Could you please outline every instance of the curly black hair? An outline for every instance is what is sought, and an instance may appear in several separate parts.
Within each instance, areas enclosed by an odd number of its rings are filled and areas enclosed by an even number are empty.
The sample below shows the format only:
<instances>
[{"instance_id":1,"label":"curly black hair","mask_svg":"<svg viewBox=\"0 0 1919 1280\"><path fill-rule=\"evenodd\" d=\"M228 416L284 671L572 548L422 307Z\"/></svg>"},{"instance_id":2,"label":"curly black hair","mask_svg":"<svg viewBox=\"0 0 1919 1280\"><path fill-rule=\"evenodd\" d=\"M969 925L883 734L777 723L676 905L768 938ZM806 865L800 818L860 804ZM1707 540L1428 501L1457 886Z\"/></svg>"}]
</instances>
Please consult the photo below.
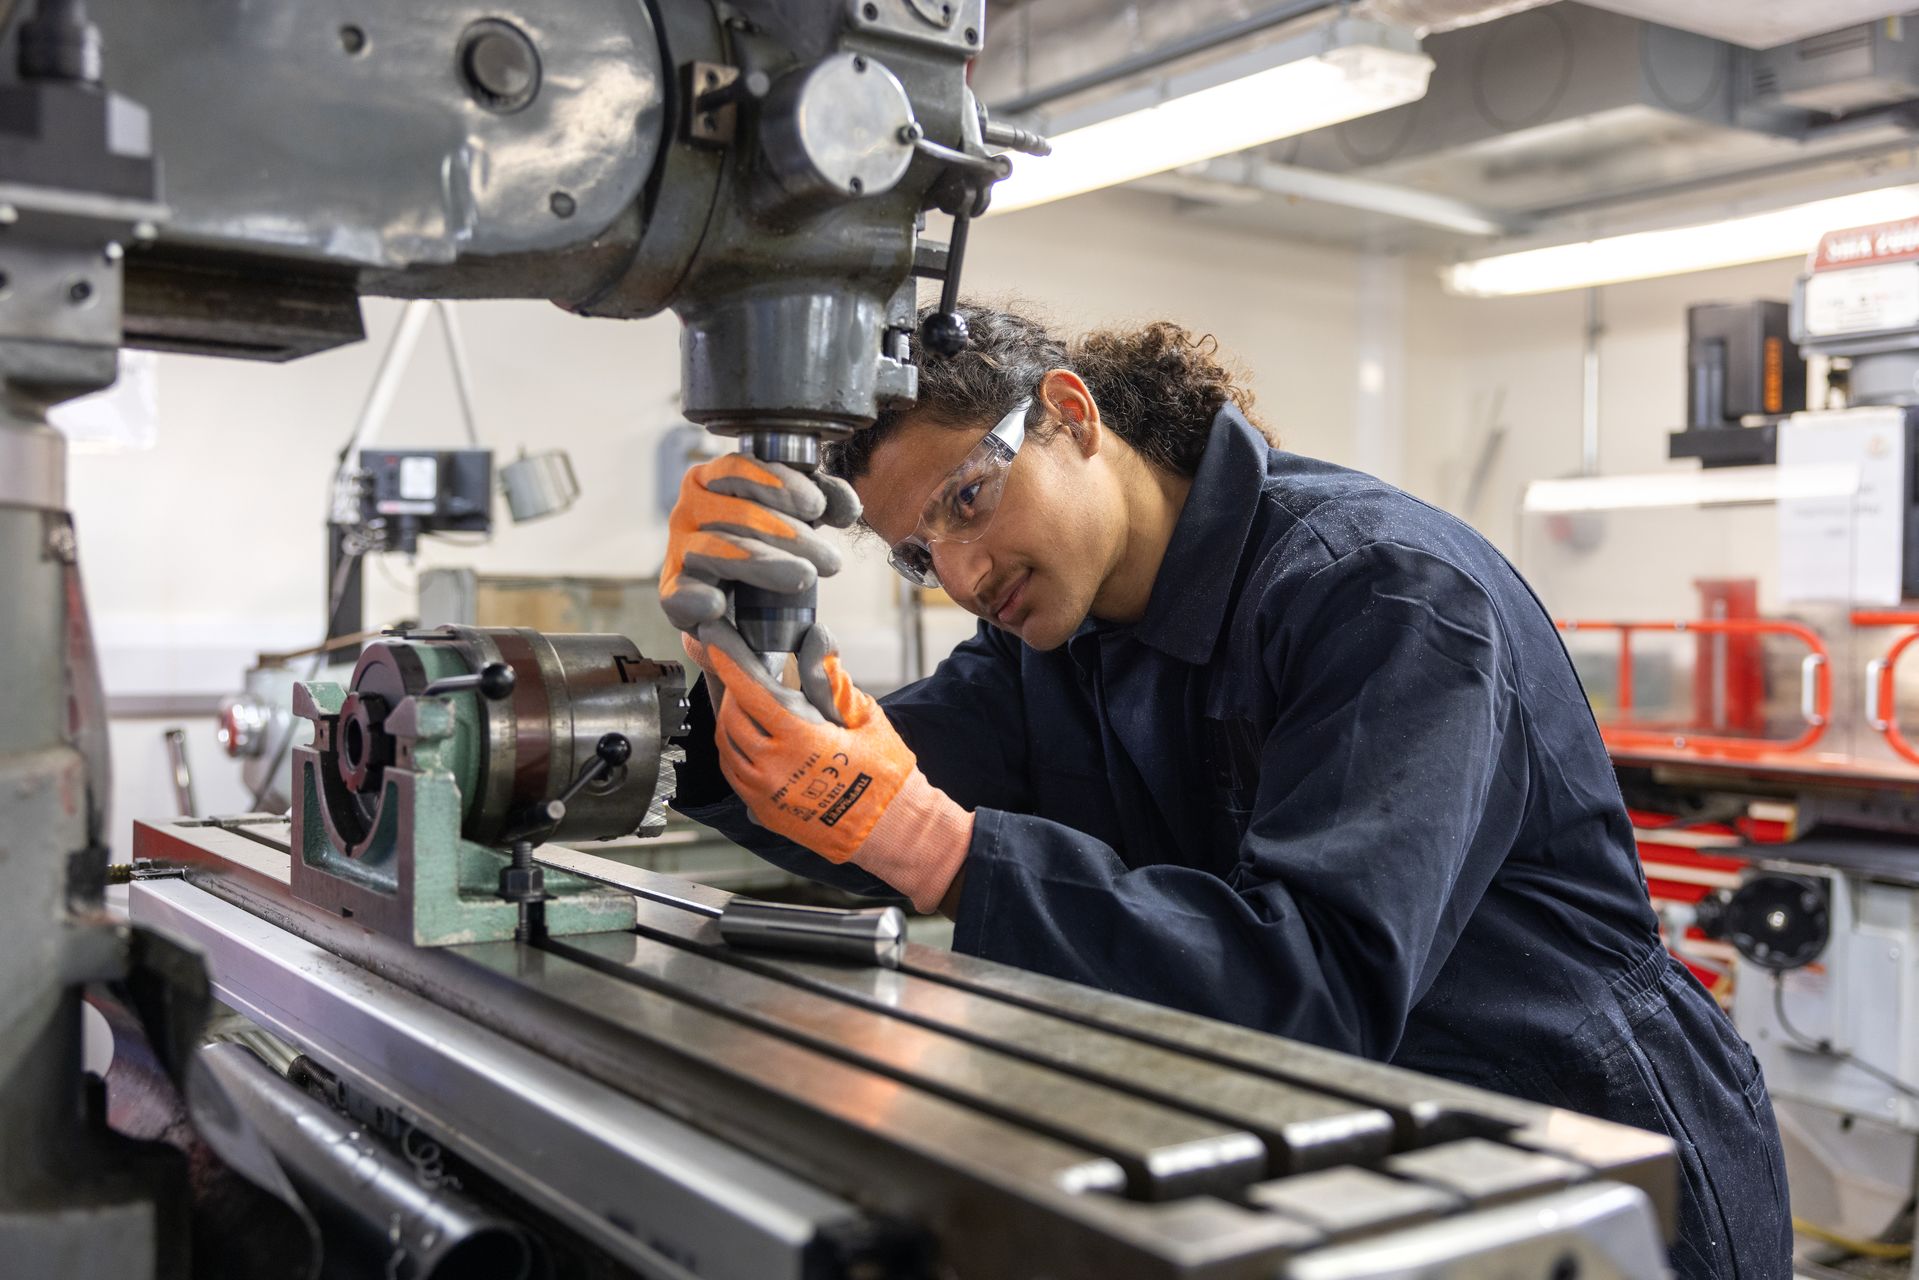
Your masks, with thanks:
<instances>
[{"instance_id":1,"label":"curly black hair","mask_svg":"<svg viewBox=\"0 0 1919 1280\"><path fill-rule=\"evenodd\" d=\"M1137 329L1096 331L1069 342L1054 334L1039 318L1018 310L967 303L958 308L968 326L969 345L956 356L926 358L914 350L920 373L917 404L883 412L873 426L827 446L822 462L829 473L854 481L867 473L875 449L908 417L956 429L980 429L1003 416L1035 389L1048 371L1061 368L1078 374L1091 393L1103 423L1153 465L1187 476L1195 473L1216 413L1231 402L1276 445L1278 438L1252 415L1253 396L1242 373L1221 356L1215 337L1195 334L1172 322L1156 321ZM1029 412L1028 428L1040 428L1044 410L1037 402Z\"/></svg>"}]
</instances>

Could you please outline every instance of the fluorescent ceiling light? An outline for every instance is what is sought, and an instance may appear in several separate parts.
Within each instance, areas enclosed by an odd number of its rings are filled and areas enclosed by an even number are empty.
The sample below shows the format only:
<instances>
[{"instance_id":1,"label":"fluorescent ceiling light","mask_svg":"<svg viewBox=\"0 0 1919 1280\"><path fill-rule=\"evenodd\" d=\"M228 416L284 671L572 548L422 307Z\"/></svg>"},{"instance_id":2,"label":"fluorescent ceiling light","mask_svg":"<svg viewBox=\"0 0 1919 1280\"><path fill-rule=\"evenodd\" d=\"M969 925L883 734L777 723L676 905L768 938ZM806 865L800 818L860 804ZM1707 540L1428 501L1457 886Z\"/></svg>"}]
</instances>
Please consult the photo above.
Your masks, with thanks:
<instances>
[{"instance_id":1,"label":"fluorescent ceiling light","mask_svg":"<svg viewBox=\"0 0 1919 1280\"><path fill-rule=\"evenodd\" d=\"M1825 232L1919 216L1919 186L1901 186L1852 194L1704 224L1648 231L1502 254L1459 263L1441 270L1447 289L1462 295L1484 297L1545 293L1801 256L1811 253Z\"/></svg>"},{"instance_id":2,"label":"fluorescent ceiling light","mask_svg":"<svg viewBox=\"0 0 1919 1280\"><path fill-rule=\"evenodd\" d=\"M1365 20L1339 19L1307 34L1108 100L1088 114L1034 122L1051 137L1052 153L1044 158L1019 158L1012 175L995 186L990 213L1007 212L1138 179L1415 101L1424 95L1433 65L1410 33Z\"/></svg>"}]
</instances>

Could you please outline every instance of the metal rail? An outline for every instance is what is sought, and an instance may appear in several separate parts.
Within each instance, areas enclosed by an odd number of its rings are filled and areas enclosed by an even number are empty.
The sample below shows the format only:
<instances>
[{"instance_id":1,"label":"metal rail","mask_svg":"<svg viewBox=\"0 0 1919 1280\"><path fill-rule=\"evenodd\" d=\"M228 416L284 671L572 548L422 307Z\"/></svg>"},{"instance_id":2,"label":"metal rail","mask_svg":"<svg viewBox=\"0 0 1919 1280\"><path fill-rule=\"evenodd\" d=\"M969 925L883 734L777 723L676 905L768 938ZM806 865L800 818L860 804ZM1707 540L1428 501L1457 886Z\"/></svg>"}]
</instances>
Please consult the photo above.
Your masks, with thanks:
<instances>
[{"instance_id":1,"label":"metal rail","mask_svg":"<svg viewBox=\"0 0 1919 1280\"><path fill-rule=\"evenodd\" d=\"M1829 721L1832 698L1832 676L1828 650L1822 638L1808 626L1783 620L1733 618L1649 621L1557 620L1555 625L1563 632L1612 631L1619 635L1618 725L1601 725L1601 735L1609 747L1628 749L1671 749L1698 755L1750 760L1805 752L1822 738ZM1802 642L1808 651L1801 664L1801 716L1807 727L1791 740L1740 738L1714 734L1638 727L1629 723L1636 706L1632 669L1632 640L1643 633L1694 634L1713 636L1785 635Z\"/></svg>"}]
</instances>

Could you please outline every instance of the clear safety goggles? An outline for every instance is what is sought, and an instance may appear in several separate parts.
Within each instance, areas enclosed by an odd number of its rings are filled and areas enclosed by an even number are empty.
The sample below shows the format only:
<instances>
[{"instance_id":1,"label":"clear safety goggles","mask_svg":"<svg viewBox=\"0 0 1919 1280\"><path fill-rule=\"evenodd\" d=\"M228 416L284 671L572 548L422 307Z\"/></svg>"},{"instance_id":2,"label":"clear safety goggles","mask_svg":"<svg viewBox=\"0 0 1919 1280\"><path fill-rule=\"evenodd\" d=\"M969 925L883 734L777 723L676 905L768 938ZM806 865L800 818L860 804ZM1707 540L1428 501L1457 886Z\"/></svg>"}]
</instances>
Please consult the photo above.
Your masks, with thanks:
<instances>
[{"instance_id":1,"label":"clear safety goggles","mask_svg":"<svg viewBox=\"0 0 1919 1280\"><path fill-rule=\"evenodd\" d=\"M969 543L983 536L999 503L1010 467L1024 441L1031 398L1023 400L983 437L979 444L951 471L929 497L914 533L891 548L889 563L902 576L919 586L939 587L930 546L935 542Z\"/></svg>"}]
</instances>

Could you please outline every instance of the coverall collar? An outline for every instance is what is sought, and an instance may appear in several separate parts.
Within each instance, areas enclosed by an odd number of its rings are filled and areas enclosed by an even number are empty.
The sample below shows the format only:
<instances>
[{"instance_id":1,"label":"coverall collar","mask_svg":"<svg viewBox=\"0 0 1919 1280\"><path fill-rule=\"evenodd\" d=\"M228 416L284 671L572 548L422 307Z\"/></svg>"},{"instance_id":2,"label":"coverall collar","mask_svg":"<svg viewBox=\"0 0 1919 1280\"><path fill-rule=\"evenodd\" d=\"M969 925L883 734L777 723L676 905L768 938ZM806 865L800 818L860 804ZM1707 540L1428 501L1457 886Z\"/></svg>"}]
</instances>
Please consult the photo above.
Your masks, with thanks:
<instances>
[{"instance_id":1,"label":"coverall collar","mask_svg":"<svg viewBox=\"0 0 1919 1280\"><path fill-rule=\"evenodd\" d=\"M1234 405L1226 404L1215 416L1207 443L1134 638L1176 660L1197 665L1210 659L1231 605L1239 566L1257 508L1257 498L1265 478L1268 443Z\"/></svg>"}]
</instances>

